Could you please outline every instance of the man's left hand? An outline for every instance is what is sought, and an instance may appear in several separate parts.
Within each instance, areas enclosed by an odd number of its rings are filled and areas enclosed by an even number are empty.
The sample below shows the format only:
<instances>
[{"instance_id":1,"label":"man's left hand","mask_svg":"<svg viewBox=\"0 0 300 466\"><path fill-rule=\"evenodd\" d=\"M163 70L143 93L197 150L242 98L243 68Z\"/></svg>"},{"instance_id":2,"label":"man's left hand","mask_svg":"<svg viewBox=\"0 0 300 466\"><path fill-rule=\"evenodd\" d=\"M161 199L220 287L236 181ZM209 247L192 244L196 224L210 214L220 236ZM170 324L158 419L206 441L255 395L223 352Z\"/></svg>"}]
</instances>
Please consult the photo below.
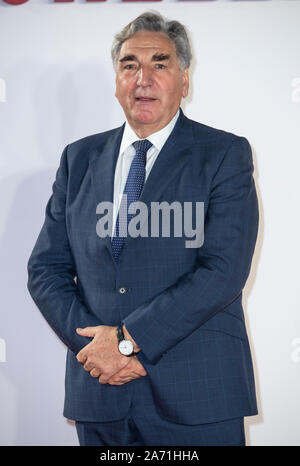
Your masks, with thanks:
<instances>
[{"instance_id":1,"label":"man's left hand","mask_svg":"<svg viewBox=\"0 0 300 466\"><path fill-rule=\"evenodd\" d=\"M88 344L77 354L76 358L83 366L85 370L89 372L94 377L100 377L100 382L105 383L116 373L129 364L130 358L121 354L118 349L116 326L101 326L89 327L82 329L79 328L76 330L79 335L87 337L93 337L93 340Z\"/></svg>"}]
</instances>

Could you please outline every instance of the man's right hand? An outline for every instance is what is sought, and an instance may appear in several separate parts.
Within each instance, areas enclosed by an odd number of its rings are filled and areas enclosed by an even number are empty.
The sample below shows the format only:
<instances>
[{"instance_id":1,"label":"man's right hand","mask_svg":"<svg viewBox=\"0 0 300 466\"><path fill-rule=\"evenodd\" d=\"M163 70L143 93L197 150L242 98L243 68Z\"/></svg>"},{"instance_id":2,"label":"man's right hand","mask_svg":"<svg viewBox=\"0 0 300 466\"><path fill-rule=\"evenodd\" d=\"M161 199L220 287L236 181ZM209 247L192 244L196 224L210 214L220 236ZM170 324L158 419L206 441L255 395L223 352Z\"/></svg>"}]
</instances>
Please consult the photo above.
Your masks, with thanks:
<instances>
[{"instance_id":1,"label":"man's right hand","mask_svg":"<svg viewBox=\"0 0 300 466\"><path fill-rule=\"evenodd\" d=\"M125 367L121 369L116 373L111 376L107 383L114 385L121 385L125 383L129 382L142 376L146 376L147 373L144 367L140 362L136 356L132 356L129 363ZM101 375L99 380L101 383Z\"/></svg>"}]
</instances>

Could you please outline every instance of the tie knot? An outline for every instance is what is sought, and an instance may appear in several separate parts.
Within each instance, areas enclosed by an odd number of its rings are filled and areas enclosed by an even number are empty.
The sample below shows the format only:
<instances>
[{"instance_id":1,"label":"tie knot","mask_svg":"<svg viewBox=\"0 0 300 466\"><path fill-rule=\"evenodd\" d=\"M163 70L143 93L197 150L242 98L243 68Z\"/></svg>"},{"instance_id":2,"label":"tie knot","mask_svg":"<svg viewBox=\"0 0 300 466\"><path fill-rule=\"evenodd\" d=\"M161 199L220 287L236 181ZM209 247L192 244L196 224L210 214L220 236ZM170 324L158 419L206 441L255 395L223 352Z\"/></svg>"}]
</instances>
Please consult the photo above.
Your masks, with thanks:
<instances>
[{"instance_id":1,"label":"tie knot","mask_svg":"<svg viewBox=\"0 0 300 466\"><path fill-rule=\"evenodd\" d=\"M133 143L133 145L136 151L136 155L142 155L144 160L146 159L146 153L152 145L152 143L146 139L142 139L144 140L139 140Z\"/></svg>"}]
</instances>

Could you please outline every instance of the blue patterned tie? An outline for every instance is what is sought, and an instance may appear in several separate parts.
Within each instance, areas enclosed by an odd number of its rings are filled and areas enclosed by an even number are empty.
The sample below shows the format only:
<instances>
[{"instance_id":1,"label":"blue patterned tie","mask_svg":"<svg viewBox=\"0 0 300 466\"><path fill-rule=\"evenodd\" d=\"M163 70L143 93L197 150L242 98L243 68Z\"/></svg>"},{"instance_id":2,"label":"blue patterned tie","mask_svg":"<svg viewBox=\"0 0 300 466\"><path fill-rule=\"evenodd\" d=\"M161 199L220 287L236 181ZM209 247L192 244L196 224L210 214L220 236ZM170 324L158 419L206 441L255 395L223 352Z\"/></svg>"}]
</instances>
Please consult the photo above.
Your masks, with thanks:
<instances>
[{"instance_id":1,"label":"blue patterned tie","mask_svg":"<svg viewBox=\"0 0 300 466\"><path fill-rule=\"evenodd\" d=\"M131 203L139 200L144 185L145 175L146 153L153 144L146 139L143 140L140 140L133 143L136 153L132 162L130 168L123 194L127 194L127 208L127 212L121 216L121 219L117 217L115 234L112 239L112 250L115 261L118 262L119 257L127 232L128 225L130 220L135 214L128 214L128 209ZM121 211L123 199L122 199L119 211ZM122 220L125 216L125 225ZM119 230L121 230L121 236L119 236ZM124 210L126 204L122 206Z\"/></svg>"}]
</instances>

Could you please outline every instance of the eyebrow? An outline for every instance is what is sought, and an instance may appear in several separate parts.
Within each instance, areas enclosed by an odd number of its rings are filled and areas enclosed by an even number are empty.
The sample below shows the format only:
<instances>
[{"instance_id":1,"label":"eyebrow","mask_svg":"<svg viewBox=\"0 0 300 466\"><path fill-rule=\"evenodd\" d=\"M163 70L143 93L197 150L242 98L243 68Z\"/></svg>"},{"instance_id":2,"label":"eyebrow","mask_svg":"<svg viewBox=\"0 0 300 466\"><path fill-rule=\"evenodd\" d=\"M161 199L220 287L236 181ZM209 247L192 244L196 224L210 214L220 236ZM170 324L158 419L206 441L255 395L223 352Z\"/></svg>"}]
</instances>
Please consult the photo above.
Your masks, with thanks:
<instances>
[{"instance_id":1,"label":"eyebrow","mask_svg":"<svg viewBox=\"0 0 300 466\"><path fill-rule=\"evenodd\" d=\"M165 61L170 59L170 55L169 54L165 54L162 53L158 54L153 55L152 60L153 61Z\"/></svg>"},{"instance_id":2,"label":"eyebrow","mask_svg":"<svg viewBox=\"0 0 300 466\"><path fill-rule=\"evenodd\" d=\"M170 55L168 54L161 53L157 53L153 55L151 61L157 62L160 61L165 61L170 59ZM137 57L136 56L132 54L127 54L129 55L126 55L118 61L121 63L129 61L138 61Z\"/></svg>"},{"instance_id":3,"label":"eyebrow","mask_svg":"<svg viewBox=\"0 0 300 466\"><path fill-rule=\"evenodd\" d=\"M126 55L121 59L120 58L119 62L132 61L137 61L137 59L135 55Z\"/></svg>"}]
</instances>

